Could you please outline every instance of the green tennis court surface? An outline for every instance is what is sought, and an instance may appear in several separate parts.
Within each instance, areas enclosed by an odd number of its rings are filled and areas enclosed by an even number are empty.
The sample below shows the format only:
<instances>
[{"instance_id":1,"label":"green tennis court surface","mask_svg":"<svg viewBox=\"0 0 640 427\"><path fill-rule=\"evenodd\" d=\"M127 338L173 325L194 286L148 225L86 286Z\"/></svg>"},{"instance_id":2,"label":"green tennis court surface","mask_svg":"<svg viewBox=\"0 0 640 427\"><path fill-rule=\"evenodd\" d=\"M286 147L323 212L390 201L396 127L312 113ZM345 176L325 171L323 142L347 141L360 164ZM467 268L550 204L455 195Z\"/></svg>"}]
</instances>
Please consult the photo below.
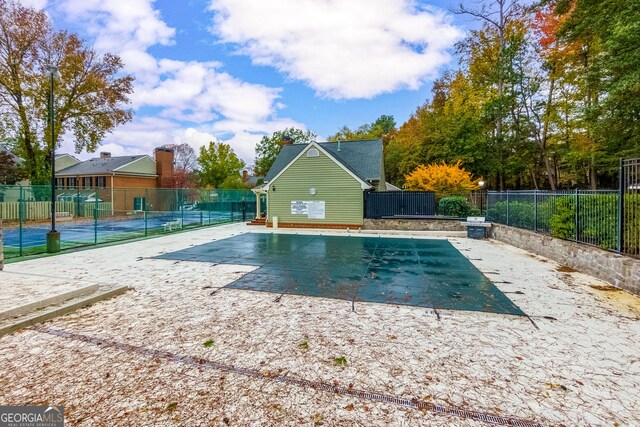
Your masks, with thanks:
<instances>
[{"instance_id":1,"label":"green tennis court surface","mask_svg":"<svg viewBox=\"0 0 640 427\"><path fill-rule=\"evenodd\" d=\"M260 267L225 287L258 291L342 299L357 302L373 302L445 309L479 311L517 315L525 315L522 311L446 240L279 234L248 233L160 256L156 258L242 265L254 265Z\"/></svg>"}]
</instances>

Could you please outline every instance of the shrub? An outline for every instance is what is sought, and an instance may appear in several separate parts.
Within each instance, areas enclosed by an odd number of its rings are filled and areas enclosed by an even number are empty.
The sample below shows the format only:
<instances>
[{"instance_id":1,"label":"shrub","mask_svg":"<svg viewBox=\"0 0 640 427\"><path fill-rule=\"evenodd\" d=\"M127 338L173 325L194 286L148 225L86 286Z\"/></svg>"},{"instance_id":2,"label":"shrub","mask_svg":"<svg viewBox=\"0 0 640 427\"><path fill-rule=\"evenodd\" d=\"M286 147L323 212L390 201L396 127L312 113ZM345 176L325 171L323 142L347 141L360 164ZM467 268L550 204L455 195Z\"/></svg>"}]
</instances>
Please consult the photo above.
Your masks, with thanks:
<instances>
[{"instance_id":1,"label":"shrub","mask_svg":"<svg viewBox=\"0 0 640 427\"><path fill-rule=\"evenodd\" d=\"M551 217L549 223L549 230L552 236L564 239L573 239L575 236L575 206L563 197L562 199L553 199L555 206L554 213Z\"/></svg>"},{"instance_id":2,"label":"shrub","mask_svg":"<svg viewBox=\"0 0 640 427\"><path fill-rule=\"evenodd\" d=\"M449 165L443 162L442 164L420 165L412 172L405 176L405 188L409 190L420 191L434 191L437 199L448 196L467 196L472 190L479 189L478 180L472 180L471 173L461 168L461 162L459 161L453 165Z\"/></svg>"},{"instance_id":3,"label":"shrub","mask_svg":"<svg viewBox=\"0 0 640 427\"><path fill-rule=\"evenodd\" d=\"M625 237L623 251L631 254L640 255L640 221L638 217L640 210L640 194L635 194L625 196L625 213L627 216L625 223L624 233Z\"/></svg>"},{"instance_id":4,"label":"shrub","mask_svg":"<svg viewBox=\"0 0 640 427\"><path fill-rule=\"evenodd\" d=\"M489 206L487 215L490 221L548 233L557 238L575 240L602 248L612 250L617 248L618 240L617 230L618 218L618 194L570 194L548 196L539 192L536 209L533 202L533 196L525 201L514 199L518 195L513 195L509 201L507 214L507 203L504 199ZM629 253L635 253L639 251L638 245L640 238L640 224L628 218L625 222L626 241L624 250ZM633 211L634 207L640 208L640 198L628 196L625 201L627 211ZM578 204L578 213L576 216L576 199Z\"/></svg>"},{"instance_id":5,"label":"shrub","mask_svg":"<svg viewBox=\"0 0 640 427\"><path fill-rule=\"evenodd\" d=\"M509 202L507 207L507 201L501 201L493 204L489 207L487 215L488 219L495 222L521 228L530 229L534 229L534 218L535 210L532 202L528 202L515 200Z\"/></svg>"},{"instance_id":6,"label":"shrub","mask_svg":"<svg viewBox=\"0 0 640 427\"><path fill-rule=\"evenodd\" d=\"M438 207L438 214L446 216L451 216L460 218L464 218L470 216L479 215L480 211L477 207L470 205L465 197L453 196L455 197L445 197L439 200Z\"/></svg>"}]
</instances>

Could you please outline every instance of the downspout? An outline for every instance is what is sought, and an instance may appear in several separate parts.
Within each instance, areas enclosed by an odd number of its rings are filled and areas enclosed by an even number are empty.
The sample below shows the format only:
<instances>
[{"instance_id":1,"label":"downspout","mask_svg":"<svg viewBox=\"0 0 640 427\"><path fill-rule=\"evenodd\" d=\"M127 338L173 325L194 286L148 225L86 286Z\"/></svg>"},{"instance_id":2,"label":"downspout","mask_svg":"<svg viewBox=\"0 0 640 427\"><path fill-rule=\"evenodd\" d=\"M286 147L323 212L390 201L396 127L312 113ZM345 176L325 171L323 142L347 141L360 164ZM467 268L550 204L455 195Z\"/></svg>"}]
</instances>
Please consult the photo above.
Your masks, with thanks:
<instances>
[{"instance_id":1,"label":"downspout","mask_svg":"<svg viewBox=\"0 0 640 427\"><path fill-rule=\"evenodd\" d=\"M264 190L265 196L266 196L265 200L266 206L266 215L265 219L266 219L265 225L268 224L269 220L270 203L269 200L269 186L271 184L268 184L268 185Z\"/></svg>"},{"instance_id":2,"label":"downspout","mask_svg":"<svg viewBox=\"0 0 640 427\"><path fill-rule=\"evenodd\" d=\"M114 216L114 207L115 203L114 196L114 174L112 171L111 182L111 198L112 212L112 216Z\"/></svg>"}]
</instances>

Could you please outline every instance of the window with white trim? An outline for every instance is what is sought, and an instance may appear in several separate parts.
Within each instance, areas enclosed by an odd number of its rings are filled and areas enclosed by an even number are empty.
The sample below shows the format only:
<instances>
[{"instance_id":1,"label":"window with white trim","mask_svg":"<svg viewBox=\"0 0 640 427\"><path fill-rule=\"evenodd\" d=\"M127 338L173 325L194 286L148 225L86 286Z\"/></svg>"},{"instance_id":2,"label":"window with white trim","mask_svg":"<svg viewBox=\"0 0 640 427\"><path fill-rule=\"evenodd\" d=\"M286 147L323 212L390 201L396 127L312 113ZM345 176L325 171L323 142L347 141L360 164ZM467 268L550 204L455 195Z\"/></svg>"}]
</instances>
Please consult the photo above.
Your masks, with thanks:
<instances>
[{"instance_id":1,"label":"window with white trim","mask_svg":"<svg viewBox=\"0 0 640 427\"><path fill-rule=\"evenodd\" d=\"M308 150L306 154L307 157L319 157L319 152L316 148L312 148Z\"/></svg>"}]
</instances>

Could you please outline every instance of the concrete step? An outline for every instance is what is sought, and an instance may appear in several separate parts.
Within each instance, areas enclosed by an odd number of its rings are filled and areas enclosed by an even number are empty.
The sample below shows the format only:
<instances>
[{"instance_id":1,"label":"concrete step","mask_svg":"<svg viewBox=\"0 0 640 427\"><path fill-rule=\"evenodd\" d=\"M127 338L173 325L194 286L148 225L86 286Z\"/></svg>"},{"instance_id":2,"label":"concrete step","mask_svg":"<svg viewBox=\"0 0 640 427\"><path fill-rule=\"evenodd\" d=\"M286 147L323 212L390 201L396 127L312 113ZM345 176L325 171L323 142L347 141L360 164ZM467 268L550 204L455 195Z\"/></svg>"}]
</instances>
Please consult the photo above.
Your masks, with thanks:
<instances>
[{"instance_id":1,"label":"concrete step","mask_svg":"<svg viewBox=\"0 0 640 427\"><path fill-rule=\"evenodd\" d=\"M2 314L4 318L0 317L0 337L2 336L33 325L42 322L67 314L100 301L119 295L130 289L125 285L91 285L63 294L50 297L43 300L6 310Z\"/></svg>"},{"instance_id":2,"label":"concrete step","mask_svg":"<svg viewBox=\"0 0 640 427\"><path fill-rule=\"evenodd\" d=\"M100 287L96 284L92 284L78 289L41 299L37 301L0 311L0 322L14 317L19 317L34 311L40 310L45 307L53 305L57 305L69 300L80 297L92 294L98 291Z\"/></svg>"}]
</instances>

